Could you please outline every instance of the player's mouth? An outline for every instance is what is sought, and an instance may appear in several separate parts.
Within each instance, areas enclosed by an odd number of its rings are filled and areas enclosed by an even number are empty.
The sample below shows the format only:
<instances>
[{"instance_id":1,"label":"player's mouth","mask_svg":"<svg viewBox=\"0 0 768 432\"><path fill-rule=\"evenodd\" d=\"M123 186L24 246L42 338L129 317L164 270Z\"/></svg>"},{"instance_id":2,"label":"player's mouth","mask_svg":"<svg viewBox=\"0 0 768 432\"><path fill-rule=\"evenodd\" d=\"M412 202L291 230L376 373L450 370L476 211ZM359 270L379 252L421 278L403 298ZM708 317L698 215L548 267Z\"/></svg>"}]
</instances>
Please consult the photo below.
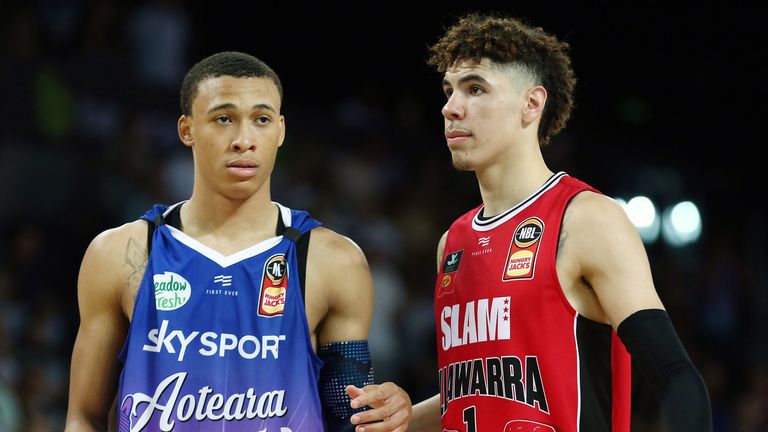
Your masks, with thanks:
<instances>
[{"instance_id":1,"label":"player's mouth","mask_svg":"<svg viewBox=\"0 0 768 432\"><path fill-rule=\"evenodd\" d=\"M445 131L445 135L447 143L449 147L461 143L473 135L468 131L460 129L450 129Z\"/></svg>"},{"instance_id":2,"label":"player's mouth","mask_svg":"<svg viewBox=\"0 0 768 432\"><path fill-rule=\"evenodd\" d=\"M251 177L255 175L258 169L258 164L254 162L242 159L238 159L230 162L226 164L227 170L234 175L241 178L247 178Z\"/></svg>"}]
</instances>

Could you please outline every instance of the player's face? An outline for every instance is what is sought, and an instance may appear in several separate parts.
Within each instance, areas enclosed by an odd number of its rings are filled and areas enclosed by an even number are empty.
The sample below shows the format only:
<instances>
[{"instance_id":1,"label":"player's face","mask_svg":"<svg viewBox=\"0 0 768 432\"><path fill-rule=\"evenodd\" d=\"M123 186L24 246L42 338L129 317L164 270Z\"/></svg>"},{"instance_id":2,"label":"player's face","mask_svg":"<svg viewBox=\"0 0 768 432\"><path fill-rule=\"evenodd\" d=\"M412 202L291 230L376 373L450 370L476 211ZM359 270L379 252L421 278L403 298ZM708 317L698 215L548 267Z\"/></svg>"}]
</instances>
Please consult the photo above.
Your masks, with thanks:
<instances>
[{"instance_id":1,"label":"player's face","mask_svg":"<svg viewBox=\"0 0 768 432\"><path fill-rule=\"evenodd\" d=\"M269 180L274 164L278 147L282 145L285 131L284 119L280 112L280 96L276 85L268 78L235 78L228 75L202 81L192 105L191 117L182 116L179 121L179 132L183 142L193 149L195 168L195 188L201 188L235 199L244 199L251 196L263 187L269 188Z\"/></svg>"},{"instance_id":2,"label":"player's face","mask_svg":"<svg viewBox=\"0 0 768 432\"><path fill-rule=\"evenodd\" d=\"M483 59L480 63L465 61L447 70L444 76L443 87L447 100L442 110L445 121L445 134L448 147L451 152L454 166L461 170L476 170L487 166L498 159L520 133L520 118L524 104L524 92L515 84L508 71L493 65L489 59Z\"/></svg>"}]
</instances>

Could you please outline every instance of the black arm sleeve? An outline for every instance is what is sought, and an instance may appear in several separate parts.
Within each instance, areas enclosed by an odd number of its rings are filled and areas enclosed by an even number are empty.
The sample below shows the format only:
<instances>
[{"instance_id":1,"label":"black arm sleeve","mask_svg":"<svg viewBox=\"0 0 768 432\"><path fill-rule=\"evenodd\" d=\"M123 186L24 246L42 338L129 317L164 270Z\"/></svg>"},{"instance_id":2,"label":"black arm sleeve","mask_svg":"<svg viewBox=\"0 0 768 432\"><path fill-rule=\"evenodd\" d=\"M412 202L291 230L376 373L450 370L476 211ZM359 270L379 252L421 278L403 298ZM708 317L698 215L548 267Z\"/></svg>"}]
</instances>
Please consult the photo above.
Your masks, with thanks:
<instances>
[{"instance_id":1,"label":"black arm sleeve","mask_svg":"<svg viewBox=\"0 0 768 432\"><path fill-rule=\"evenodd\" d=\"M353 410L350 405L350 400L345 391L347 385L351 384L360 388L373 383L373 369L367 340L337 342L320 345L318 349L318 355L324 364L320 372L319 390L325 424L325 430L329 432L350 432L355 430L355 426L349 421L353 413L364 411L365 407Z\"/></svg>"},{"instance_id":2,"label":"black arm sleeve","mask_svg":"<svg viewBox=\"0 0 768 432\"><path fill-rule=\"evenodd\" d=\"M633 364L655 389L665 423L671 432L707 432L713 429L709 395L704 381L687 354L676 332L666 311L659 309L649 309L636 312L622 322L616 331L632 357Z\"/></svg>"}]
</instances>

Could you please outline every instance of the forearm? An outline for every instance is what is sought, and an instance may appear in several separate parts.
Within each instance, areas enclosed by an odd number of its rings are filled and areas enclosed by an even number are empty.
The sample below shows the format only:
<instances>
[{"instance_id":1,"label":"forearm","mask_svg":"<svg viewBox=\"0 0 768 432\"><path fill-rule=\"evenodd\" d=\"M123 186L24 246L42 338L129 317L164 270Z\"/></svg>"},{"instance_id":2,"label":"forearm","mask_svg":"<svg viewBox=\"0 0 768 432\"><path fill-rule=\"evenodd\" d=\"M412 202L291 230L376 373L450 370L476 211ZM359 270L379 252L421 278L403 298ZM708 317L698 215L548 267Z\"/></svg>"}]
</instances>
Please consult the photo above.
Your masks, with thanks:
<instances>
[{"instance_id":1,"label":"forearm","mask_svg":"<svg viewBox=\"0 0 768 432\"><path fill-rule=\"evenodd\" d=\"M102 432L115 430L116 420L112 414L116 413L116 399L113 398L111 407L100 404L92 406L92 407L82 403L82 400L76 395L71 397L69 404L65 425L65 432Z\"/></svg>"},{"instance_id":2,"label":"forearm","mask_svg":"<svg viewBox=\"0 0 768 432\"><path fill-rule=\"evenodd\" d=\"M628 318L619 326L618 333L632 357L633 364L652 385L657 394L664 421L669 430L680 432L706 432L712 430L712 416L708 391L702 378L685 351L665 311L652 309L638 311Z\"/></svg>"},{"instance_id":3,"label":"forearm","mask_svg":"<svg viewBox=\"0 0 768 432\"><path fill-rule=\"evenodd\" d=\"M367 340L357 340L324 344L318 348L318 355L324 364L320 372L319 390L326 429L334 431L353 431L355 426L350 423L350 416L361 411L352 409L348 401L337 395L344 394L348 385L362 388L373 383L373 371Z\"/></svg>"},{"instance_id":4,"label":"forearm","mask_svg":"<svg viewBox=\"0 0 768 432\"><path fill-rule=\"evenodd\" d=\"M109 328L102 320L95 320L95 326L93 321L82 323L74 346L70 370L69 394L66 427L67 432L94 431L107 431L111 416L110 413L116 412L117 379L120 369L117 351L120 347L115 342L120 339L116 337L114 343L93 328Z\"/></svg>"},{"instance_id":5,"label":"forearm","mask_svg":"<svg viewBox=\"0 0 768 432\"><path fill-rule=\"evenodd\" d=\"M408 430L410 432L440 432L441 428L440 403L440 395L438 394L413 406L413 412L411 421Z\"/></svg>"},{"instance_id":6,"label":"forearm","mask_svg":"<svg viewBox=\"0 0 768 432\"><path fill-rule=\"evenodd\" d=\"M701 376L694 366L690 364L681 366L675 370L670 372L664 381L658 387L657 392L664 422L671 430L680 431L700 431L704 432L711 431L713 427L712 423L710 403L707 389Z\"/></svg>"}]
</instances>

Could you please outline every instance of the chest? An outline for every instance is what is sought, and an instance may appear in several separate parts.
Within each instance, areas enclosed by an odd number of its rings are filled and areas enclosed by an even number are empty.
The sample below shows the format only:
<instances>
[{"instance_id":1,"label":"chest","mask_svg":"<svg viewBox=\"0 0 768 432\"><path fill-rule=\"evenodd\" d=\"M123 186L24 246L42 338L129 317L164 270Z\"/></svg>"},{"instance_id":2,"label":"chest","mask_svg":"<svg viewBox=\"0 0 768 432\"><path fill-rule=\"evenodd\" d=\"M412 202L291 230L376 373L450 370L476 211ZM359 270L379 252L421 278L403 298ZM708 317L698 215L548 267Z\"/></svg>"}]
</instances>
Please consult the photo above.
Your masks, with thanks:
<instances>
[{"instance_id":1,"label":"chest","mask_svg":"<svg viewBox=\"0 0 768 432\"><path fill-rule=\"evenodd\" d=\"M449 294L458 299L468 299L479 294L488 296L507 295L513 290L517 296L525 296L534 288L553 283L552 275L556 267L557 226L549 229L539 217L527 217L483 231L464 226L454 227L449 233L440 270L436 298L439 299Z\"/></svg>"},{"instance_id":2,"label":"chest","mask_svg":"<svg viewBox=\"0 0 768 432\"><path fill-rule=\"evenodd\" d=\"M492 305L493 299L505 299L505 307L518 314L525 314L534 311L538 314L549 313L553 310L569 313L573 311L599 322L604 322L605 316L594 291L583 276L578 261L577 245L567 239L567 227L561 223L559 218L527 216L506 223L487 231L480 231L466 227L450 233L446 245L443 260L435 289L436 307L440 308L460 306L466 308L477 307L478 301L489 301Z\"/></svg>"}]
</instances>

